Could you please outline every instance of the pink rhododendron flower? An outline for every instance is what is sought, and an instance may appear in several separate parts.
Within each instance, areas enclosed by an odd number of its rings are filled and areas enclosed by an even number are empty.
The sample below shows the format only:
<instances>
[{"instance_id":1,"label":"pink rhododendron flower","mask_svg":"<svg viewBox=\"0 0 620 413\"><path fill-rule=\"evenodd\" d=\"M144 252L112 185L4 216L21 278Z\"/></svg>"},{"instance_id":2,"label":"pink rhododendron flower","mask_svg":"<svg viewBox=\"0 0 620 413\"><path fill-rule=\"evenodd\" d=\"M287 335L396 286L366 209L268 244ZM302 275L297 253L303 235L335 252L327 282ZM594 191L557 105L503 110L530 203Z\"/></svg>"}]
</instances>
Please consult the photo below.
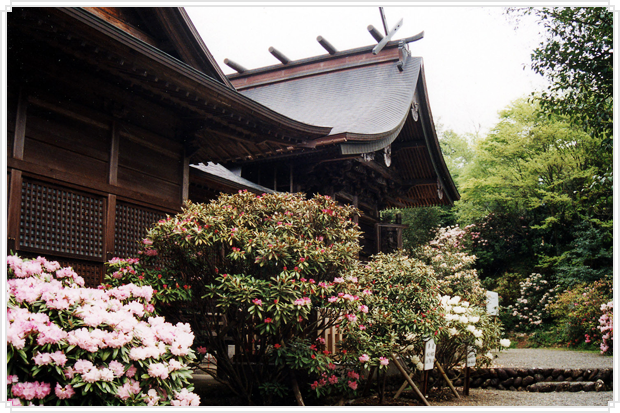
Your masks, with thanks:
<instances>
[{"instance_id":1,"label":"pink rhododendron flower","mask_svg":"<svg viewBox=\"0 0 620 413\"><path fill-rule=\"evenodd\" d=\"M206 347L202 346L200 347L198 347L197 350L198 353L203 355L206 354L207 350Z\"/></svg>"},{"instance_id":2,"label":"pink rhododendron flower","mask_svg":"<svg viewBox=\"0 0 620 413\"><path fill-rule=\"evenodd\" d=\"M360 362L364 363L369 361L370 359L370 357L366 354L364 354L358 357L358 358Z\"/></svg>"},{"instance_id":3,"label":"pink rhododendron flower","mask_svg":"<svg viewBox=\"0 0 620 413\"><path fill-rule=\"evenodd\" d=\"M356 390L358 386L358 382L356 381L348 381L348 385L352 390Z\"/></svg>"},{"instance_id":4,"label":"pink rhododendron flower","mask_svg":"<svg viewBox=\"0 0 620 413\"><path fill-rule=\"evenodd\" d=\"M257 298L252 300L252 303L257 306L262 306L262 300Z\"/></svg>"},{"instance_id":5,"label":"pink rhododendron flower","mask_svg":"<svg viewBox=\"0 0 620 413\"><path fill-rule=\"evenodd\" d=\"M388 359L384 357L379 357L380 364L383 366L387 366L389 363L389 359Z\"/></svg>"},{"instance_id":6,"label":"pink rhododendron flower","mask_svg":"<svg viewBox=\"0 0 620 413\"><path fill-rule=\"evenodd\" d=\"M167 367L162 363L156 363L149 365L148 370L148 372L149 376L154 377L160 377L158 378L164 379L168 378L169 372Z\"/></svg>"},{"instance_id":7,"label":"pink rhododendron flower","mask_svg":"<svg viewBox=\"0 0 620 413\"><path fill-rule=\"evenodd\" d=\"M55 395L60 399L68 399L72 397L75 393L75 392L71 385L67 384L67 385L63 387L58 383L57 382L55 389Z\"/></svg>"}]
</instances>

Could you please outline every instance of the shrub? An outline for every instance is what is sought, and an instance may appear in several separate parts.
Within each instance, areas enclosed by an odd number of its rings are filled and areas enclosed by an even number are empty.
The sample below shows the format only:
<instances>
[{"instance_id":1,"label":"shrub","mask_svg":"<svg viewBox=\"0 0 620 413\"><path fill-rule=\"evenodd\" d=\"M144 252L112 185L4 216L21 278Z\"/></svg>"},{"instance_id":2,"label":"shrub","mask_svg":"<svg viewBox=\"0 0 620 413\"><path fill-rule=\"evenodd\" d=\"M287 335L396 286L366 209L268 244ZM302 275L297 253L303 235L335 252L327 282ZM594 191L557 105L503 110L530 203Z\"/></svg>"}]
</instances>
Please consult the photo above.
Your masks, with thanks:
<instances>
[{"instance_id":1,"label":"shrub","mask_svg":"<svg viewBox=\"0 0 620 413\"><path fill-rule=\"evenodd\" d=\"M119 287L130 284L138 286L150 286L153 290L150 309L154 314L163 315L169 321L174 320L180 306L192 299L191 285L185 284L181 285L168 273L166 269L161 267L156 260L145 254L140 258L120 258L116 257L107 262L107 269L103 284L107 288ZM176 305L171 306L172 302Z\"/></svg>"},{"instance_id":2,"label":"shrub","mask_svg":"<svg viewBox=\"0 0 620 413\"><path fill-rule=\"evenodd\" d=\"M354 302L354 307L342 312L340 330L343 334L343 339L340 344L345 353L344 360L353 363L362 364L364 368L377 367L385 373L393 354L399 355L405 360L412 355L419 354L424 346L424 341L430 338L435 338L444 325L444 320L442 316L437 281L431 268L420 261L409 257L402 252L387 254L380 253L372 257L368 263L353 267L343 281L351 283L348 290L355 291L351 296L329 297L335 302ZM381 395L385 395L385 387L381 386Z\"/></svg>"},{"instance_id":3,"label":"shrub","mask_svg":"<svg viewBox=\"0 0 620 413\"><path fill-rule=\"evenodd\" d=\"M600 325L598 327L602 334L603 333L601 342L600 347L602 354L613 354L613 302L609 302L605 304L602 304L600 308L603 313L599 320Z\"/></svg>"},{"instance_id":4,"label":"shrub","mask_svg":"<svg viewBox=\"0 0 620 413\"><path fill-rule=\"evenodd\" d=\"M276 345L287 347L296 336L316 339L320 331L331 326L323 320L336 318L337 305L328 302L326 297L339 293L345 293L343 285L335 282L345 270L357 262L359 229L349 217L357 211L354 207L339 207L330 197L318 196L308 200L299 195L285 193L256 195L245 191L232 195L222 195L208 204L187 204L180 214L161 221L150 230L146 239L148 250L155 251L168 273L174 275L174 283L191 286L192 301L181 307L178 316L190 323L198 335L197 342L216 358L217 370L208 371L217 378L225 378L232 390L252 404L259 401L258 392L252 391L261 383L292 383L286 370L292 367L272 368L269 352ZM229 347L235 349L234 357L229 356Z\"/></svg>"},{"instance_id":5,"label":"shrub","mask_svg":"<svg viewBox=\"0 0 620 413\"><path fill-rule=\"evenodd\" d=\"M453 297L443 296L441 300L444 317L446 321L446 327L441 330L437 340L436 359L440 362L444 369L452 369L465 362L467 357L467 347L472 346L476 352L477 366L489 366L493 359L491 350L510 346L510 341L506 339L500 339L502 335L501 324L486 312L486 308L471 305L467 301L463 301L457 296Z\"/></svg>"},{"instance_id":6,"label":"shrub","mask_svg":"<svg viewBox=\"0 0 620 413\"><path fill-rule=\"evenodd\" d=\"M40 257L35 260L24 261L15 255L7 258L9 294L7 304L8 321L7 342L9 394L14 405L36 402L42 404L69 405L197 405L199 401L188 381L191 373L187 366L194 357L192 349L193 334L187 324L172 325L160 317L151 316L153 289L149 286L127 285L109 289L97 289L83 288L84 280L70 268L60 268L59 264Z\"/></svg>"},{"instance_id":7,"label":"shrub","mask_svg":"<svg viewBox=\"0 0 620 413\"><path fill-rule=\"evenodd\" d=\"M355 310L342 315L340 330L345 335L341 346L355 357L363 354L367 355L362 362L366 366L381 366L380 357L389 359L392 354L405 354L423 346L424 340L436 336L444 324L441 314L437 282L432 269L421 262L405 255L401 252L387 254L380 253L372 257L370 262L353 267L345 280L355 280L358 291L353 297L359 297ZM348 297L331 297L330 299L347 301Z\"/></svg>"},{"instance_id":8,"label":"shrub","mask_svg":"<svg viewBox=\"0 0 620 413\"><path fill-rule=\"evenodd\" d=\"M464 229L457 226L438 229L435 238L427 244L416 250L413 255L432 267L438 280L440 294L453 297L457 296L473 305L480 306L486 306L486 291L481 284L476 269L473 267L477 257L469 253L471 244L479 241L479 234L471 231L473 227L469 226Z\"/></svg>"},{"instance_id":9,"label":"shrub","mask_svg":"<svg viewBox=\"0 0 620 413\"><path fill-rule=\"evenodd\" d=\"M434 239L415 251L416 256L432 267L438 280L438 289L442 296L442 314L447 323L436 341L436 358L443 367L451 368L465 361L467 346L475 346L480 365L489 364L492 359L490 349L500 348L501 324L486 313L487 296L475 268L476 256L470 253L472 246L485 242L475 230L473 224L462 229L458 225L438 229Z\"/></svg>"},{"instance_id":10,"label":"shrub","mask_svg":"<svg viewBox=\"0 0 620 413\"><path fill-rule=\"evenodd\" d=\"M557 318L556 323L560 332L561 341L572 347L588 344L592 346L599 346L602 342L602 332L599 328L599 321L603 314L602 306L612 300L612 280L607 278L590 284L580 284L560 294L554 302L549 306L552 314Z\"/></svg>"},{"instance_id":11,"label":"shrub","mask_svg":"<svg viewBox=\"0 0 620 413\"><path fill-rule=\"evenodd\" d=\"M520 296L514 305L510 305L506 308L517 320L515 327L515 331L531 331L539 328L543 323L547 323L551 321L551 315L549 306L557 294L558 287L553 285L540 274L534 273L520 283Z\"/></svg>"}]
</instances>

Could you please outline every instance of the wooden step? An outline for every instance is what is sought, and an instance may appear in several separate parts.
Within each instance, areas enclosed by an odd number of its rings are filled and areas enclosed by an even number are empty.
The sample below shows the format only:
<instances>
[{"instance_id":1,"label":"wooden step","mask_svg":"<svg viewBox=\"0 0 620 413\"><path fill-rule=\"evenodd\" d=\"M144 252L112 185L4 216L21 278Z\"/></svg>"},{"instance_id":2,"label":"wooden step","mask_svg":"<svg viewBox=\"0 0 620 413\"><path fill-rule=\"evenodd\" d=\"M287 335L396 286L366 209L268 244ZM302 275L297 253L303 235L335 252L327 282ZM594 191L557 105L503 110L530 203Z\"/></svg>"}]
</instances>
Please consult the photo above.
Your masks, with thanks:
<instances>
[{"instance_id":1,"label":"wooden step","mask_svg":"<svg viewBox=\"0 0 620 413\"><path fill-rule=\"evenodd\" d=\"M595 382L589 381L556 381L558 382L551 381L539 382L532 384L527 387L527 391L534 392L560 392L567 391L571 392L588 391L594 391L598 392L606 390L606 386L602 379Z\"/></svg>"}]
</instances>

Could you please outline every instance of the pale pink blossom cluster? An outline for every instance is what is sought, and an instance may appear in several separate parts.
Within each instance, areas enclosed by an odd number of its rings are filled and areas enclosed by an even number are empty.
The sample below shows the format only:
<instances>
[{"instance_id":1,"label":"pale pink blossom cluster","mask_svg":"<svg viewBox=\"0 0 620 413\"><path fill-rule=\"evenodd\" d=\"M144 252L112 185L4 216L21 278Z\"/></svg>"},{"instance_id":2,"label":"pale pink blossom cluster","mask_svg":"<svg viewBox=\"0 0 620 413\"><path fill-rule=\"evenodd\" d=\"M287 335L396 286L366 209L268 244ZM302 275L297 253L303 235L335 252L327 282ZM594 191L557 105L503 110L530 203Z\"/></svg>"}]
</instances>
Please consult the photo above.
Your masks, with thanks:
<instances>
[{"instance_id":1,"label":"pale pink blossom cluster","mask_svg":"<svg viewBox=\"0 0 620 413\"><path fill-rule=\"evenodd\" d=\"M51 394L59 399L69 399L75 395L74 384L77 377L85 383L112 382L125 376L123 386L118 383L116 397L125 400L136 394L139 400L152 405L160 403L160 397L172 402L172 394L160 396L153 389L144 395L138 381L129 378L137 376L138 370L133 364L128 366L117 360L96 365L85 357L76 361L68 359L64 347L73 346L92 354L103 349L117 349L134 344L129 351L129 358L133 360L147 360L142 366L150 376L159 379L167 379L170 372L187 369L187 365L171 356L187 356L190 352L194 337L189 324L179 323L175 325L166 322L163 317L150 317L145 321L145 311L155 291L149 286L140 287L130 284L107 290L103 288L94 289L81 287L83 280L69 268L61 268L57 262L50 262L42 257L28 262L13 256L6 259L9 267L7 322L7 344L17 350L25 351L28 357L32 357L32 365L41 370L60 368L71 383L21 382L17 375L8 375L10 401L16 406L37 398L41 400ZM179 392L173 404L197 405L198 396L186 391ZM38 351L31 345L55 344L57 351ZM30 308L37 308L39 312L30 312Z\"/></svg>"},{"instance_id":2,"label":"pale pink blossom cluster","mask_svg":"<svg viewBox=\"0 0 620 413\"><path fill-rule=\"evenodd\" d=\"M117 396L122 400L126 400L134 395L139 394L141 390L140 384L136 380L130 379L129 381L124 383L124 385L118 388Z\"/></svg>"},{"instance_id":3,"label":"pale pink blossom cluster","mask_svg":"<svg viewBox=\"0 0 620 413\"><path fill-rule=\"evenodd\" d=\"M65 354L61 351L57 351L53 353L38 353L34 358L35 365L40 366L49 364L53 362L56 366L62 367L66 364L67 358Z\"/></svg>"},{"instance_id":4,"label":"pale pink blossom cluster","mask_svg":"<svg viewBox=\"0 0 620 413\"><path fill-rule=\"evenodd\" d=\"M311 299L308 297L304 297L296 300L294 302L295 305L303 306L308 305L308 306L311 305Z\"/></svg>"},{"instance_id":5,"label":"pale pink blossom cluster","mask_svg":"<svg viewBox=\"0 0 620 413\"><path fill-rule=\"evenodd\" d=\"M9 308L7 311L7 318L9 322L7 330L7 342L12 345L17 349L23 349L25 345L25 340L28 335L38 335L37 340L37 344L41 345L50 344L55 344L67 337L67 333L62 329L50 321L48 316L43 313L30 313L26 308Z\"/></svg>"},{"instance_id":6,"label":"pale pink blossom cluster","mask_svg":"<svg viewBox=\"0 0 620 413\"><path fill-rule=\"evenodd\" d=\"M602 354L609 352L613 345L613 301L604 304L602 304L600 308L603 312L603 313L599 319L599 324L598 329L603 333L600 348Z\"/></svg>"},{"instance_id":7,"label":"pale pink blossom cluster","mask_svg":"<svg viewBox=\"0 0 620 413\"><path fill-rule=\"evenodd\" d=\"M27 278L39 275L39 276L54 273L57 279L68 278L78 285L83 286L84 282L83 278L76 274L70 267L61 269L59 263L55 261L49 261L43 257L38 257L34 260L24 261L20 258L16 256L9 256L7 259L7 263L16 278Z\"/></svg>"},{"instance_id":8,"label":"pale pink blossom cluster","mask_svg":"<svg viewBox=\"0 0 620 413\"><path fill-rule=\"evenodd\" d=\"M11 390L13 396L27 400L42 399L49 395L51 388L49 383L36 381L34 382L18 382L13 384Z\"/></svg>"},{"instance_id":9,"label":"pale pink blossom cluster","mask_svg":"<svg viewBox=\"0 0 620 413\"><path fill-rule=\"evenodd\" d=\"M190 392L186 389L183 389L179 392L175 392L175 400L172 400L171 403L174 406L199 406L200 402L199 396L194 393Z\"/></svg>"}]
</instances>

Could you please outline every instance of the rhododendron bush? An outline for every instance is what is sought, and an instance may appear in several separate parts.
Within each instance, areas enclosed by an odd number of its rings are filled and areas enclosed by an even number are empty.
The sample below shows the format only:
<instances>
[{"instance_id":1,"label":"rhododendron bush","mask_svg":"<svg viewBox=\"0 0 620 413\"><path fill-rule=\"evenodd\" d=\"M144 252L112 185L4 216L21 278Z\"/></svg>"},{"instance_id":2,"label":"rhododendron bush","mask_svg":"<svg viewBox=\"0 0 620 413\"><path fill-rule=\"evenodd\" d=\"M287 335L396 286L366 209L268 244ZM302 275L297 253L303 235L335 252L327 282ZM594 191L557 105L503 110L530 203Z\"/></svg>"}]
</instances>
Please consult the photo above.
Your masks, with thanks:
<instances>
[{"instance_id":1,"label":"rhododendron bush","mask_svg":"<svg viewBox=\"0 0 620 413\"><path fill-rule=\"evenodd\" d=\"M168 274L175 274L174 284L190 286L193 299L184 309L184 317L198 335L196 341L215 357L217 370L207 369L215 377L224 378L233 391L253 403L259 402L257 386L262 383L292 383L290 376L296 369L288 364L273 368L270 354L275 345L286 347L297 336L316 339L321 331L334 323L340 304L327 301L330 296L347 293L345 284L337 282L342 273L357 262L359 229L351 219L352 214L357 213L356 208L339 206L327 196L316 196L310 199L294 194L264 194L260 196L244 191L231 195L223 195L207 204L187 204L180 214L161 221L152 228L144 241L148 251L155 251Z\"/></svg>"},{"instance_id":2,"label":"rhododendron bush","mask_svg":"<svg viewBox=\"0 0 620 413\"><path fill-rule=\"evenodd\" d=\"M487 365L493 360L491 350L501 348L500 341L502 330L501 323L486 312L487 292L482 286L475 267L476 257L470 253L470 245L481 242L478 233L473 230L474 226L470 225L464 228L457 226L439 228L434 239L427 244L414 251L414 255L432 267L438 280L438 287L441 294L442 314L446 322L446 328L442 329L436 343L436 359L446 368L452 368L466 361L466 349L469 345L475 348L479 365Z\"/></svg>"},{"instance_id":3,"label":"rhododendron bush","mask_svg":"<svg viewBox=\"0 0 620 413\"><path fill-rule=\"evenodd\" d=\"M457 296L473 305L484 307L486 303L486 290L482 287L475 266L476 256L470 253L469 246L478 239L478 233L472 231L473 226L462 228L457 226L438 229L434 239L412 252L414 256L432 267L438 281L441 294L453 297Z\"/></svg>"},{"instance_id":4,"label":"rhododendron bush","mask_svg":"<svg viewBox=\"0 0 620 413\"><path fill-rule=\"evenodd\" d=\"M381 366L380 357L389 358L393 354L404 354L423 347L423 339L428 338L435 338L444 325L438 291L438 284L432 269L424 264L401 253L381 254L372 257L368 263L355 266L344 279L352 292L356 287L358 299L342 317L340 330L345 336L342 347L356 354L366 354L364 362L366 366ZM332 298L340 301L347 301L346 296Z\"/></svg>"},{"instance_id":5,"label":"rhododendron bush","mask_svg":"<svg viewBox=\"0 0 620 413\"><path fill-rule=\"evenodd\" d=\"M608 303L613 299L613 286L612 277L607 277L603 279L590 284L579 284L560 294L549 306L549 310L556 319L557 328L563 342L567 342L569 347L583 347L600 348L604 353L611 354L613 348L609 344L613 334L613 324L610 320L613 316L613 307L609 307ZM610 328L602 329L603 325Z\"/></svg>"},{"instance_id":6,"label":"rhododendron bush","mask_svg":"<svg viewBox=\"0 0 620 413\"><path fill-rule=\"evenodd\" d=\"M508 310L518 321L515 326L515 331L530 331L544 323L549 322L551 318L550 305L557 293L558 287L553 285L542 274L534 273L520 283L520 295L515 304L507 307Z\"/></svg>"},{"instance_id":7,"label":"rhododendron bush","mask_svg":"<svg viewBox=\"0 0 620 413\"><path fill-rule=\"evenodd\" d=\"M340 330L343 334L342 348L346 350L349 359L360 362L366 367L376 367L385 375L393 354L399 355L405 360L410 356L421 353L425 339L435 338L444 327L445 322L442 316L437 283L432 268L399 252L388 254L378 253L366 264L360 264L352 268L342 283L349 283L349 290L354 292L354 302L345 296L329 297L335 302L351 303L342 312ZM385 379L380 389L382 400L385 393Z\"/></svg>"},{"instance_id":8,"label":"rhododendron bush","mask_svg":"<svg viewBox=\"0 0 620 413\"><path fill-rule=\"evenodd\" d=\"M446 328L442 329L437 340L436 357L445 369L450 369L464 363L467 357L467 347L473 347L477 355L476 360L477 366L489 366L493 358L492 350L510 346L510 341L506 339L500 339L502 334L501 324L486 312L486 307L474 306L458 297L442 296L441 303L444 317L446 321Z\"/></svg>"},{"instance_id":9,"label":"rhododendron bush","mask_svg":"<svg viewBox=\"0 0 620 413\"><path fill-rule=\"evenodd\" d=\"M598 328L601 331L602 337L600 348L602 354L613 354L613 301L601 305L600 309L603 313L599 319L600 324Z\"/></svg>"},{"instance_id":10,"label":"rhododendron bush","mask_svg":"<svg viewBox=\"0 0 620 413\"><path fill-rule=\"evenodd\" d=\"M187 366L195 358L191 347L194 337L188 324L171 324L153 314L151 300L154 290L149 286L126 285L108 289L83 288L84 280L70 268L60 268L59 264L40 257L34 260L23 260L16 256L8 256L7 345L8 395L14 405L198 405L199 400L188 381L191 373Z\"/></svg>"}]
</instances>

